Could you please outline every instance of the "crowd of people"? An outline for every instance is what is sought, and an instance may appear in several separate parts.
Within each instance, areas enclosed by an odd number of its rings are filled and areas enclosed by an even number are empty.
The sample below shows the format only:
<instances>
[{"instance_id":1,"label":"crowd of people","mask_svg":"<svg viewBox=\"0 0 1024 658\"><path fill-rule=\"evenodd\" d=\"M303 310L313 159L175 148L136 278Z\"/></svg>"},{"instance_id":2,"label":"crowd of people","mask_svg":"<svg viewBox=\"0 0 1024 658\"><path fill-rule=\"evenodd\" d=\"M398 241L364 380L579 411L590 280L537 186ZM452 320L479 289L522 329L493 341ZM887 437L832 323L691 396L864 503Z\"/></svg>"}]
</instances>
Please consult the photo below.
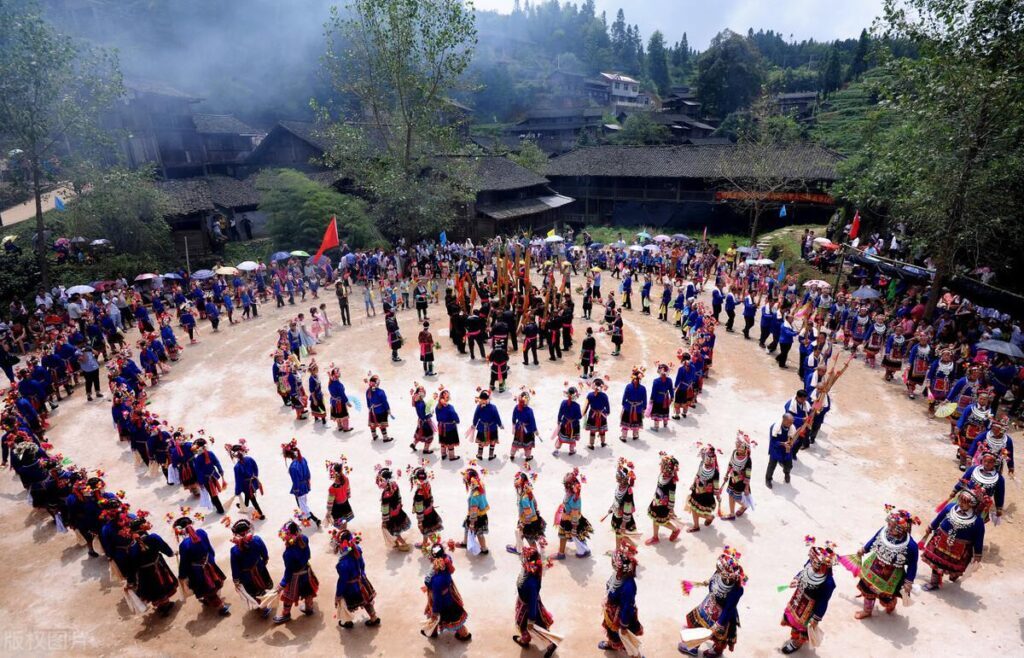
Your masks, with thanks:
<instances>
[{"instance_id":1,"label":"crowd of people","mask_svg":"<svg viewBox=\"0 0 1024 658\"><path fill-rule=\"evenodd\" d=\"M532 489L539 422L553 421L554 457L572 460L586 431L586 448L611 456L606 436L617 420L620 442L639 441L645 425L657 433L692 410L712 369L719 317L726 312L725 332L734 332L737 312L748 340L760 312L760 344L784 370L796 344L800 387L769 431L766 488L781 465L786 483L800 451L811 449L831 406L830 390L860 353L870 368L880 352L886 381L901 377L911 398L923 386L939 415L947 411L961 471L920 541L921 559L933 569L925 590L961 578L982 556L987 522L999 523L1005 498L1004 468L1013 476L1013 456L1004 404L1018 413L1021 373L1010 360L978 346L983 338L1020 335L1003 321L973 314L963 300L943 298L936 320L925 323L921 289L907 288L892 305L872 287L833 291L824 281L806 285L703 243L665 237L628 248L570 248L557 240L495 240L480 246L420 243L388 252L348 252L337 266L287 259L198 281L183 271L140 289L116 282L108 293L39 295L35 317L44 327L6 344L0 358L12 383L2 413L4 464L11 463L36 508L47 510L58 531L74 530L85 540L89 556L106 555L133 611L167 614L183 584L204 604L230 615L222 585L227 582L203 523L206 514L226 515L227 474L215 452L213 438L186 429L147 410L147 398L182 352L178 329L196 343L202 321L219 333L222 316L231 324L255 318L270 301L287 317L272 355L273 386L299 421L332 422L339 432L351 431L363 404L371 440L390 443L389 422L396 413L379 374L367 374L364 394L350 397L338 365L328 364L326 390L316 358L323 342L352 322L348 299L360 289L367 317L382 312L385 345L396 362L406 353L398 315L416 309L416 351L426 381L436 377L437 347L430 307L443 306L454 351L485 362L490 382L478 388L469 422L463 424L449 388L413 383L408 400L416 421L409 447L421 461L407 469L419 541L406 541L412 526L398 484L404 473L387 462L377 466L382 536L393 551L423 550L429 562L423 635L471 640L467 611L453 579L456 552L489 554L486 467L506 442L510 463L523 456L513 482L517 503L514 544L505 548L521 561L514 616L519 646L539 641L550 656L561 640L541 599L542 575L574 545L576 558L588 558L594 527L582 513L583 472L571 465L563 480L565 496L555 516L559 549L548 555L547 527ZM244 440L223 445L233 465L234 495L241 518L231 523L230 574L240 601L277 624L289 622L293 607L313 615L320 583L310 564L311 529L326 527L338 561L335 606L341 627L353 628L353 613L364 609L367 627L381 624L354 520L347 459L327 462L329 485L322 519L310 505L312 470L296 438L281 446L298 512L281 526L283 576L276 584L270 576L270 553L259 531L262 520L260 469ZM607 515L615 540L600 648L640 656L642 629L636 605L636 570L641 547L674 540L719 521L733 521L752 509L752 451L757 442L740 431L723 474L715 446L700 444L700 463L685 496L689 527L675 513L679 460L663 451L648 512L653 532L642 542L635 515L635 465L619 456ZM833 544L808 537L809 557L790 585L794 590L781 620L792 632L781 651L790 654L814 639L835 586L831 568L840 563L857 576L865 619L878 601L888 613L910 597L920 555L911 531L919 518L904 510L890 509L884 526L856 553L840 554ZM128 505L124 491L111 492L101 472L79 466L47 441L50 412L83 381L89 401L109 396L118 437L150 473L196 497L196 505L167 514L176 550L153 528L154 515ZM739 550L726 546L707 582L683 581L683 593L707 586L705 599L686 616L680 651L693 656L705 641L709 658L736 647L745 577ZM674 363L636 364L620 394L609 396L610 380L597 374L597 363L620 356L626 335L623 312L633 312L634 292L639 291L638 315L649 315L681 337ZM436 438L442 460L459 460L462 441L477 445L461 476L468 497L461 542L441 540L444 523L433 502L431 459ZM537 419L530 405L539 349L555 362L577 350L578 383L567 384L555 419ZM498 398L513 381L517 384L507 437ZM596 304L601 322L577 342L572 321L590 317ZM341 315L336 323L325 299L332 288ZM105 386L98 381L101 359L108 375ZM15 354L27 360L16 371ZM177 554L177 571L166 561Z\"/></svg>"}]
</instances>

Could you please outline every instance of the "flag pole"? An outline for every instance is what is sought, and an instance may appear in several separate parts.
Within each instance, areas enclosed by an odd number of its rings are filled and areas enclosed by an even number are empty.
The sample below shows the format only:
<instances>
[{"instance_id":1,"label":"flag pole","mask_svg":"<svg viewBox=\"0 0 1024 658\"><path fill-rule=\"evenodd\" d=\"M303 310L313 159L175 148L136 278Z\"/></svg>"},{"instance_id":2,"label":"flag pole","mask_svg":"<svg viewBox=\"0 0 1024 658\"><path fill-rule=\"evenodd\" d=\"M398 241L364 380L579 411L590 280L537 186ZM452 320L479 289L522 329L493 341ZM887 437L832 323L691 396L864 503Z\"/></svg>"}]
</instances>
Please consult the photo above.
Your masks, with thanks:
<instances>
[{"instance_id":1,"label":"flag pole","mask_svg":"<svg viewBox=\"0 0 1024 658\"><path fill-rule=\"evenodd\" d=\"M186 259L186 268L191 276L191 270L189 252L188 240L187 236L184 236L185 251Z\"/></svg>"}]
</instances>

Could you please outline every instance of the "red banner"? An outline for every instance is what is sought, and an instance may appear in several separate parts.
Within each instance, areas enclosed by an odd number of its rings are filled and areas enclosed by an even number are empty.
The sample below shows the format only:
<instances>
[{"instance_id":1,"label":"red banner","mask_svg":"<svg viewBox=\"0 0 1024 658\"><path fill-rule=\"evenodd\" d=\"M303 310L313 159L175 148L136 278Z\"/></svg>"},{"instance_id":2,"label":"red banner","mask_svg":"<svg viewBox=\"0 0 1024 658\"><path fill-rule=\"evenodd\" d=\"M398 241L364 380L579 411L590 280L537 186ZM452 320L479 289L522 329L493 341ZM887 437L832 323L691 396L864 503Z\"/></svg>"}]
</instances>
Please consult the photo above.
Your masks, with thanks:
<instances>
[{"instance_id":1,"label":"red banner","mask_svg":"<svg viewBox=\"0 0 1024 658\"><path fill-rule=\"evenodd\" d=\"M744 201L759 200L772 202L793 203L812 203L828 205L835 205L835 199L828 194L818 193L788 192L748 192L731 190L733 191L716 191L715 196L715 201Z\"/></svg>"}]
</instances>

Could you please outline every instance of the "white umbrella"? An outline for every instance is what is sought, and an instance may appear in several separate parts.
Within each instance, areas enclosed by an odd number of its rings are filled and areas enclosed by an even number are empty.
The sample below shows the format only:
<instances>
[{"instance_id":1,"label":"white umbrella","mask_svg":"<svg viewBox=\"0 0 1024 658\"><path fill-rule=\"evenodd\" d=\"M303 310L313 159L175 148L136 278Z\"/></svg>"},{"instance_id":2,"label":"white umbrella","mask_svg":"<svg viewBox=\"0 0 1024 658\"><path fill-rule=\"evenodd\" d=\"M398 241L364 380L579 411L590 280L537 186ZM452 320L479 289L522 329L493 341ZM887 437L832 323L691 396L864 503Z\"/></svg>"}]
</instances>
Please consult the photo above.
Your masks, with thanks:
<instances>
[{"instance_id":1,"label":"white umbrella","mask_svg":"<svg viewBox=\"0 0 1024 658\"><path fill-rule=\"evenodd\" d=\"M629 250L635 252L641 252L645 249L641 246L637 245L633 245L629 247Z\"/></svg>"},{"instance_id":2,"label":"white umbrella","mask_svg":"<svg viewBox=\"0 0 1024 658\"><path fill-rule=\"evenodd\" d=\"M243 261L236 266L238 270L245 271L254 271L258 269L258 264L253 261Z\"/></svg>"},{"instance_id":3,"label":"white umbrella","mask_svg":"<svg viewBox=\"0 0 1024 658\"><path fill-rule=\"evenodd\" d=\"M545 238L545 242L551 243L555 243L564 241L564 237L557 235L552 235Z\"/></svg>"},{"instance_id":4,"label":"white umbrella","mask_svg":"<svg viewBox=\"0 0 1024 658\"><path fill-rule=\"evenodd\" d=\"M823 288L831 288L831 285L826 282L822 280L807 280L803 285L803 287L811 287L815 286Z\"/></svg>"},{"instance_id":5,"label":"white umbrella","mask_svg":"<svg viewBox=\"0 0 1024 658\"><path fill-rule=\"evenodd\" d=\"M672 240L673 239L669 236L664 234L659 234L654 237L654 240L658 242L668 242Z\"/></svg>"},{"instance_id":6,"label":"white umbrella","mask_svg":"<svg viewBox=\"0 0 1024 658\"><path fill-rule=\"evenodd\" d=\"M86 285L77 285L69 288L65 291L69 294L90 294L96 291L92 286Z\"/></svg>"},{"instance_id":7,"label":"white umbrella","mask_svg":"<svg viewBox=\"0 0 1024 658\"><path fill-rule=\"evenodd\" d=\"M656 245L651 244L643 247L643 249L649 251L653 253L659 252L660 248Z\"/></svg>"},{"instance_id":8,"label":"white umbrella","mask_svg":"<svg viewBox=\"0 0 1024 658\"><path fill-rule=\"evenodd\" d=\"M135 277L134 281L138 282L150 280L154 279L159 278L160 275L151 273L144 273Z\"/></svg>"},{"instance_id":9,"label":"white umbrella","mask_svg":"<svg viewBox=\"0 0 1024 658\"><path fill-rule=\"evenodd\" d=\"M775 263L772 259L764 258L759 259L747 259L746 263L750 265L760 266L761 265L771 265Z\"/></svg>"}]
</instances>

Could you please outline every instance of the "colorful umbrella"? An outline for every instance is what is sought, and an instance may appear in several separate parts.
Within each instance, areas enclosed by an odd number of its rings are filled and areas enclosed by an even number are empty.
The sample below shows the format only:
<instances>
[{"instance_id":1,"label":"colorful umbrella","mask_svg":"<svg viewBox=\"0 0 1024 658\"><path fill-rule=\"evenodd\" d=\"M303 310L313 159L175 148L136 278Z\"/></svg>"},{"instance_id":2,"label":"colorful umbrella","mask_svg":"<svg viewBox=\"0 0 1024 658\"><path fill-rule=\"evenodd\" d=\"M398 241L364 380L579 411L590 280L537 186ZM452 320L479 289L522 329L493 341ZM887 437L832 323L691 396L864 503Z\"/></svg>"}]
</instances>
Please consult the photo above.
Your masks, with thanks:
<instances>
[{"instance_id":1,"label":"colorful umbrella","mask_svg":"<svg viewBox=\"0 0 1024 658\"><path fill-rule=\"evenodd\" d=\"M290 253L291 256L307 258L310 257L310 254L304 251L300 250L295 250L291 252Z\"/></svg>"},{"instance_id":2,"label":"colorful umbrella","mask_svg":"<svg viewBox=\"0 0 1024 658\"><path fill-rule=\"evenodd\" d=\"M287 252L280 251L271 255L270 259L273 261L286 261L290 258L290 254Z\"/></svg>"},{"instance_id":3,"label":"colorful umbrella","mask_svg":"<svg viewBox=\"0 0 1024 658\"><path fill-rule=\"evenodd\" d=\"M160 277L160 275L152 273L144 273L135 277L134 281L138 282L152 280Z\"/></svg>"}]
</instances>

